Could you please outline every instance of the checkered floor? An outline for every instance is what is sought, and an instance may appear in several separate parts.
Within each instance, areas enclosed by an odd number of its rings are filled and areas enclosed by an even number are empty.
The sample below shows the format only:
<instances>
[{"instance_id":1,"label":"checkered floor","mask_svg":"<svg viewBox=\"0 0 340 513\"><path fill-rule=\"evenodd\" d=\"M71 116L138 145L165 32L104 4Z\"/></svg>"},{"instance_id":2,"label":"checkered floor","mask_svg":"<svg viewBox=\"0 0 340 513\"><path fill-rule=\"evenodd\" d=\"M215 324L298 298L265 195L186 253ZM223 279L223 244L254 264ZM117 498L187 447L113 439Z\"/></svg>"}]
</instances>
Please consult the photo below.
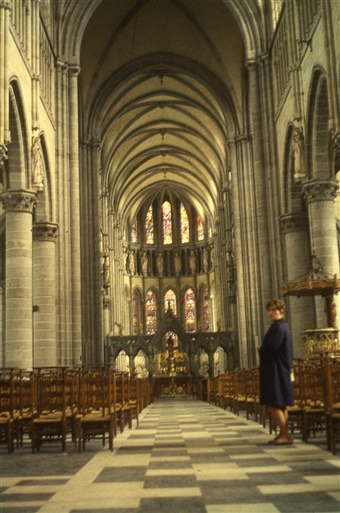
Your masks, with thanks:
<instances>
[{"instance_id":1,"label":"checkered floor","mask_svg":"<svg viewBox=\"0 0 340 513\"><path fill-rule=\"evenodd\" d=\"M80 453L69 443L68 455L61 455L59 446L43 445L41 452L32 454L29 444L9 455L1 448L1 495L0 512L13 513L247 513L307 512L331 513L340 511L340 481L339 476L340 458L323 449L324 435L319 445L312 443L304 444L298 436L292 446L272 446L267 443L271 437L267 429L256 423L212 405L191 399L160 399L143 411L138 428L127 429L115 438L115 448L113 453L96 441L89 441L85 452Z\"/></svg>"}]
</instances>

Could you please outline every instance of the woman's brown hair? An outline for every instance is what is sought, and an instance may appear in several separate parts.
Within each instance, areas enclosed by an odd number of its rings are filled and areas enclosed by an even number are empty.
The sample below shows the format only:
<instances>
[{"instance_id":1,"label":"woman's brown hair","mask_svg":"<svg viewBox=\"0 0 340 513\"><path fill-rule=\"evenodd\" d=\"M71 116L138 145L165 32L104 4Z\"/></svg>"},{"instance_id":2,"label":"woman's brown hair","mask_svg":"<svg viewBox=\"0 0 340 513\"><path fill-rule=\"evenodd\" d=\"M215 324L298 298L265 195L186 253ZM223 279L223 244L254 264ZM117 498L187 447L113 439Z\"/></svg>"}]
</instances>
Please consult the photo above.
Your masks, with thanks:
<instances>
[{"instance_id":1,"label":"woman's brown hair","mask_svg":"<svg viewBox=\"0 0 340 513\"><path fill-rule=\"evenodd\" d=\"M266 309L268 310L273 307L275 307L275 309L284 314L286 309L285 302L279 299L273 299L269 301L268 301L266 305Z\"/></svg>"}]
</instances>

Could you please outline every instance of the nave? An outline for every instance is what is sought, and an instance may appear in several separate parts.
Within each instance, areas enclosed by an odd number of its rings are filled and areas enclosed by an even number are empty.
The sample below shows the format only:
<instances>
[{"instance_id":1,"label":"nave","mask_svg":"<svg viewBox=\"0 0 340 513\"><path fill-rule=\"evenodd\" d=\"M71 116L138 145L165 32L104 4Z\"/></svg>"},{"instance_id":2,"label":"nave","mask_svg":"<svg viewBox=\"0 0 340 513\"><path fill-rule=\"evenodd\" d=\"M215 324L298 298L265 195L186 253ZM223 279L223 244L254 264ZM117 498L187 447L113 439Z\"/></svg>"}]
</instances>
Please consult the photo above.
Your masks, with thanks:
<instances>
[{"instance_id":1,"label":"nave","mask_svg":"<svg viewBox=\"0 0 340 513\"><path fill-rule=\"evenodd\" d=\"M281 446L267 445L272 436L261 424L201 401L176 397L157 400L142 411L138 428L135 423L132 429L126 429L115 438L113 453L98 440L91 440L80 454L69 442L67 455L60 454L60 444L43 445L40 452L32 453L30 443L8 455L3 446L1 456L1 498L0 511L8 513L246 513L332 513L340 510L339 457L331 455L316 438L312 443L304 444L298 434L293 445Z\"/></svg>"}]
</instances>

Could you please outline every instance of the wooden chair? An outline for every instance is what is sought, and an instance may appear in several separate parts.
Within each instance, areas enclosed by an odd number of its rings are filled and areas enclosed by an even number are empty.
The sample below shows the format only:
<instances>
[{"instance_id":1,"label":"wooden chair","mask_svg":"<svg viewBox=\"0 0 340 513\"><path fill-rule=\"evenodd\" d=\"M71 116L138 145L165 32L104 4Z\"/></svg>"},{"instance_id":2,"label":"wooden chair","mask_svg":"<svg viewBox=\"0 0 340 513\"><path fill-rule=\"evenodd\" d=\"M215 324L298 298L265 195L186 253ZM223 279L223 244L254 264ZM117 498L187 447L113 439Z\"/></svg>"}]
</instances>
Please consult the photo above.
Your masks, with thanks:
<instances>
[{"instance_id":1,"label":"wooden chair","mask_svg":"<svg viewBox=\"0 0 340 513\"><path fill-rule=\"evenodd\" d=\"M137 377L133 377L128 380L128 401L130 405L132 418L136 420L137 426L139 426L140 403L140 381Z\"/></svg>"},{"instance_id":2,"label":"wooden chair","mask_svg":"<svg viewBox=\"0 0 340 513\"><path fill-rule=\"evenodd\" d=\"M19 443L19 413L14 408L14 373L17 372L13 369L1 369L0 372L0 442L5 443L9 454L14 451L14 440L17 439L17 446Z\"/></svg>"},{"instance_id":3,"label":"wooden chair","mask_svg":"<svg viewBox=\"0 0 340 513\"><path fill-rule=\"evenodd\" d=\"M245 371L245 403L246 417L249 421L249 417L252 415L254 416L254 420L257 421L259 417L260 412L259 395L259 367L255 367Z\"/></svg>"},{"instance_id":4,"label":"wooden chair","mask_svg":"<svg viewBox=\"0 0 340 513\"><path fill-rule=\"evenodd\" d=\"M109 368L95 369L97 368L81 368L79 379L80 393L80 401L79 410L76 416L76 435L78 442L79 451L85 450L87 441L100 437L104 447L106 438L108 438L109 448L113 452L113 444L115 429L115 407L112 402L113 396L112 390L113 376L113 371Z\"/></svg>"},{"instance_id":5,"label":"wooden chair","mask_svg":"<svg viewBox=\"0 0 340 513\"><path fill-rule=\"evenodd\" d=\"M335 455L337 452L337 445L340 441L340 351L335 351L333 352L328 352L323 354L323 365L325 369L326 381L326 409L327 431L327 445L329 450Z\"/></svg>"},{"instance_id":6,"label":"wooden chair","mask_svg":"<svg viewBox=\"0 0 340 513\"><path fill-rule=\"evenodd\" d=\"M240 410L246 410L246 369L236 369L232 374L234 382L233 389L233 393L232 410L234 414L239 415Z\"/></svg>"},{"instance_id":7,"label":"wooden chair","mask_svg":"<svg viewBox=\"0 0 340 513\"><path fill-rule=\"evenodd\" d=\"M293 435L298 432L302 437L303 429L304 402L303 387L303 360L295 359L293 362L293 367L292 367L294 378L293 382L294 396L294 406L287 406L288 416L288 428L291 434Z\"/></svg>"},{"instance_id":8,"label":"wooden chair","mask_svg":"<svg viewBox=\"0 0 340 513\"><path fill-rule=\"evenodd\" d=\"M301 407L302 405L302 437L303 441L308 442L309 438L312 434L315 436L317 432L326 431L325 391L325 377L320 355L316 355L303 361L302 366L301 380L302 396Z\"/></svg>"},{"instance_id":9,"label":"wooden chair","mask_svg":"<svg viewBox=\"0 0 340 513\"><path fill-rule=\"evenodd\" d=\"M223 405L224 410L229 408L230 411L233 411L234 386L233 374L230 372L225 372L221 377L222 383Z\"/></svg>"},{"instance_id":10,"label":"wooden chair","mask_svg":"<svg viewBox=\"0 0 340 513\"><path fill-rule=\"evenodd\" d=\"M80 396L80 385L79 381L80 371L80 367L76 368L70 368L65 370L64 382L65 392L65 405L66 427L67 434L70 434L72 440L76 445L77 441L77 432L76 434L77 427L76 422L76 418L79 412Z\"/></svg>"},{"instance_id":11,"label":"wooden chair","mask_svg":"<svg viewBox=\"0 0 340 513\"><path fill-rule=\"evenodd\" d=\"M31 423L31 433L32 451L38 450L39 452L43 443L57 441L61 442L61 446L62 452L66 452L66 434L67 430L66 421L66 410L65 379L66 367L47 367L45 368L37 368L33 376L35 381L34 388L36 396L34 399L36 406L36 410L33 415Z\"/></svg>"}]
</instances>

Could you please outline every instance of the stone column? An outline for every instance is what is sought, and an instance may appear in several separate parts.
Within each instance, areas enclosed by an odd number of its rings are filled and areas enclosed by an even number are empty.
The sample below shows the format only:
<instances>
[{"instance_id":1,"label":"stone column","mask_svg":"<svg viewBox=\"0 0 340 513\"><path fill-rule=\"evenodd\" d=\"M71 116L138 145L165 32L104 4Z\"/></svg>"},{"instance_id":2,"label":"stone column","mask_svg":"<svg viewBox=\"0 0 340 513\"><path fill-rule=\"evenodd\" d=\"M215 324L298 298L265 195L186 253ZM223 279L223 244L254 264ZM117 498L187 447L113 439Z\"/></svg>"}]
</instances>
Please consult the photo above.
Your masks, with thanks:
<instances>
[{"instance_id":1,"label":"stone column","mask_svg":"<svg viewBox=\"0 0 340 513\"><path fill-rule=\"evenodd\" d=\"M78 65L71 65L69 69L69 147L70 179L69 189L70 196L71 246L71 270L72 294L70 307L72 308L72 360L74 364L78 363L82 353L81 292L81 269L80 246L80 201L79 178L79 134L78 111L78 77L80 70Z\"/></svg>"},{"instance_id":2,"label":"stone column","mask_svg":"<svg viewBox=\"0 0 340 513\"><path fill-rule=\"evenodd\" d=\"M309 216L309 224L311 248L315 253L323 267L323 271L328 277L339 276L339 259L337 239L336 222L334 203L339 187L337 180L331 179L313 179L303 183L302 186L308 204ZM316 317L317 327L326 327L325 303L323 298L316 298L317 318ZM339 311L339 298L336 297L337 310Z\"/></svg>"},{"instance_id":3,"label":"stone column","mask_svg":"<svg viewBox=\"0 0 340 513\"><path fill-rule=\"evenodd\" d=\"M8 1L0 1L0 60L1 64L0 69L0 88L1 92L0 97L0 164L1 166L2 155L7 154L7 150L6 145L11 141L9 126L9 85L8 68L10 43L12 38L10 31L10 15L12 7L11 3Z\"/></svg>"},{"instance_id":4,"label":"stone column","mask_svg":"<svg viewBox=\"0 0 340 513\"><path fill-rule=\"evenodd\" d=\"M284 239L285 263L286 277L287 281L293 281L301 279L306 275L310 265L310 258L308 228L308 219L306 215L302 214L287 214L280 217L282 231ZM287 308L287 319L290 325L293 343L293 354L295 358L302 357L304 353L302 336L301 332L309 327L314 327L315 323L314 306L312 297L303 297L287 296L285 300Z\"/></svg>"},{"instance_id":5,"label":"stone column","mask_svg":"<svg viewBox=\"0 0 340 513\"><path fill-rule=\"evenodd\" d=\"M103 329L102 331L104 335L104 341L108 341L109 339L108 335L113 332L112 324L111 319L111 297L104 295L103 298ZM99 348L97 349L98 353L99 361L104 363L105 359L104 343L99 350Z\"/></svg>"},{"instance_id":6,"label":"stone column","mask_svg":"<svg viewBox=\"0 0 340 513\"><path fill-rule=\"evenodd\" d=\"M59 361L58 346L56 334L56 262L55 245L58 227L56 224L47 222L33 223L33 364L36 366L59 365Z\"/></svg>"},{"instance_id":7,"label":"stone column","mask_svg":"<svg viewBox=\"0 0 340 513\"><path fill-rule=\"evenodd\" d=\"M6 256L5 301L5 358L4 365L11 367L18 367L31 368L33 363L32 354L32 247L32 217L33 209L36 203L36 194L32 191L20 189L8 191L3 194L2 198L6 214L6 239L5 248Z\"/></svg>"},{"instance_id":8,"label":"stone column","mask_svg":"<svg viewBox=\"0 0 340 513\"><path fill-rule=\"evenodd\" d=\"M0 288L0 367L4 367L5 357L5 345L4 340L5 342L4 333L5 320L4 315L5 311L4 310L5 306L4 295L4 289L1 285Z\"/></svg>"}]
</instances>

